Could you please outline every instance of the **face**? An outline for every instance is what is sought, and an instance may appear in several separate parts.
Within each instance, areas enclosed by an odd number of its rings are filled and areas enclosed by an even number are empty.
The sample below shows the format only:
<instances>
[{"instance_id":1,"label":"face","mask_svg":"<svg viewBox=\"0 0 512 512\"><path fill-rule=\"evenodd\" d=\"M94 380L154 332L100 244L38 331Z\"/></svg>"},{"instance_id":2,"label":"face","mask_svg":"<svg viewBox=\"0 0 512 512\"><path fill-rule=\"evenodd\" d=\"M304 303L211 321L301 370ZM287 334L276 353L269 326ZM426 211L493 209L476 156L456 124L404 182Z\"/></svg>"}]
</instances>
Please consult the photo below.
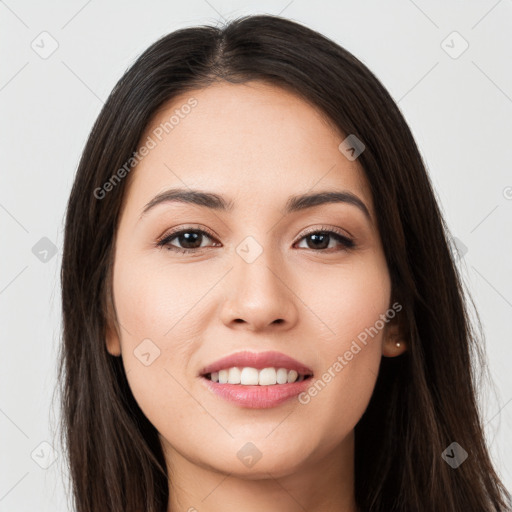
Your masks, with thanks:
<instances>
[{"instance_id":1,"label":"face","mask_svg":"<svg viewBox=\"0 0 512 512\"><path fill-rule=\"evenodd\" d=\"M382 355L394 356L404 349L395 349L396 334L390 280L366 178L358 160L349 160L338 147L345 137L332 127L313 106L283 89L257 82L242 84L218 84L180 96L157 113L142 140L147 149L131 174L117 231L113 277L113 296L119 328L110 328L106 343L110 354L122 356L130 387L142 411L157 429L169 464L180 459L205 468L252 478L267 474L286 475L347 449L355 427L372 395ZM201 374L204 368L220 359L240 351L282 353L310 368L312 375L299 393L279 402L231 401L211 391L213 383ZM219 195L216 205L178 200L153 201L156 196L177 188L186 192L199 191ZM290 202L290 197L338 191L340 201L308 203L301 201ZM273 397L279 384L258 386ZM244 462L245 455L260 457L256 464ZM262 365L287 368L287 362Z\"/></svg>"}]
</instances>

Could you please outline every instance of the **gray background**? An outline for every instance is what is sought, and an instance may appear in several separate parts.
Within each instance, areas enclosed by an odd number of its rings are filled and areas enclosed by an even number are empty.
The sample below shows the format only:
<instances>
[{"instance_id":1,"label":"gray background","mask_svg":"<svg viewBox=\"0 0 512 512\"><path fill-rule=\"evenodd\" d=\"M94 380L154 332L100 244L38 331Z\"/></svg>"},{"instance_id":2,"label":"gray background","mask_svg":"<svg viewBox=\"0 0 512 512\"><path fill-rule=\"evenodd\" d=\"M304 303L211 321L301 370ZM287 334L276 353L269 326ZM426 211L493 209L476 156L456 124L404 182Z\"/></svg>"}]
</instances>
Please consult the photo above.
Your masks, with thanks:
<instances>
[{"instance_id":1,"label":"gray background","mask_svg":"<svg viewBox=\"0 0 512 512\"><path fill-rule=\"evenodd\" d=\"M510 141L512 118L512 0L459 2L409 0L380 2L283 0L279 1L242 1L214 0L134 2L87 0L48 2L0 0L0 52L1 164L0 213L2 252L0 275L2 354L0 361L0 511L69 511L62 479L66 472L54 429L59 410L52 403L60 328L59 270L63 237L63 213L81 151L102 103L129 64L157 38L175 29L255 12L280 14L308 25L338 42L365 63L390 91L409 123L426 162L449 227L459 249L459 264L480 314L486 336L489 367L496 387L483 387L480 401L492 456L508 489L512 488L512 395L510 320L512 313L512 276L509 263L512 250L512 145Z\"/></svg>"}]
</instances>

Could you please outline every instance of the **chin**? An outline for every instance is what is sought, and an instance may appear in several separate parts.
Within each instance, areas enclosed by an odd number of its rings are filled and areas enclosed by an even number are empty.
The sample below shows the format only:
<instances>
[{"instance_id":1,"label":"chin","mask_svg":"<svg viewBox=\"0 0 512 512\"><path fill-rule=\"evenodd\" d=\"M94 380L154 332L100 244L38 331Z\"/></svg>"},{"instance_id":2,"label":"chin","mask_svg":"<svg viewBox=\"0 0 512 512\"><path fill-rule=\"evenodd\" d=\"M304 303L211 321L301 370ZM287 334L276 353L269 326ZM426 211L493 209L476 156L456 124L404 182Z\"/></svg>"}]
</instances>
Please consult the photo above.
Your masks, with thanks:
<instances>
[{"instance_id":1,"label":"chin","mask_svg":"<svg viewBox=\"0 0 512 512\"><path fill-rule=\"evenodd\" d=\"M270 475L275 478L280 478L292 475L299 470L301 466L306 465L306 461L302 460L300 461L280 458L274 456L270 457L263 457L251 467L244 467L243 463L237 464L235 468L233 464L227 464L220 468L215 468L225 473L229 473L234 477L247 480L257 480L268 479Z\"/></svg>"},{"instance_id":2,"label":"chin","mask_svg":"<svg viewBox=\"0 0 512 512\"><path fill-rule=\"evenodd\" d=\"M268 479L270 474L276 478L292 475L302 467L306 467L309 458L303 442L284 444L262 439L253 442L247 441L239 448L237 443L235 457L225 457L229 450L224 450L217 455L211 454L216 463L212 463L212 468L223 473L229 473L233 476L249 480Z\"/></svg>"}]
</instances>

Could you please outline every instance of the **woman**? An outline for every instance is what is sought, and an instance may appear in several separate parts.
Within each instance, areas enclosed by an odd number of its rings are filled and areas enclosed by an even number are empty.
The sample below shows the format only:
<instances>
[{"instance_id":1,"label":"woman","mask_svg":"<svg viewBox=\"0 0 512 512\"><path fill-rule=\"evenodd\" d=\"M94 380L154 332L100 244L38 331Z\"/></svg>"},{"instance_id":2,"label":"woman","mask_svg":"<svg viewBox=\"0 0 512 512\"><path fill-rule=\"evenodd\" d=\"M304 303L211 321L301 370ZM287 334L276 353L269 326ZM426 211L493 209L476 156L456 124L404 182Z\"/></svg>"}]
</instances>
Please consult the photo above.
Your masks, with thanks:
<instances>
[{"instance_id":1,"label":"woman","mask_svg":"<svg viewBox=\"0 0 512 512\"><path fill-rule=\"evenodd\" d=\"M294 22L274 16L248 16L221 28L201 27L178 30L153 44L121 78L101 111L84 151L68 204L62 269L63 337L61 366L63 426L77 511L337 511L504 511L511 500L491 464L477 407L473 356L483 356L468 319L462 287L449 247L448 235L423 163L408 126L386 89L359 60L327 38Z\"/></svg>"}]
</instances>

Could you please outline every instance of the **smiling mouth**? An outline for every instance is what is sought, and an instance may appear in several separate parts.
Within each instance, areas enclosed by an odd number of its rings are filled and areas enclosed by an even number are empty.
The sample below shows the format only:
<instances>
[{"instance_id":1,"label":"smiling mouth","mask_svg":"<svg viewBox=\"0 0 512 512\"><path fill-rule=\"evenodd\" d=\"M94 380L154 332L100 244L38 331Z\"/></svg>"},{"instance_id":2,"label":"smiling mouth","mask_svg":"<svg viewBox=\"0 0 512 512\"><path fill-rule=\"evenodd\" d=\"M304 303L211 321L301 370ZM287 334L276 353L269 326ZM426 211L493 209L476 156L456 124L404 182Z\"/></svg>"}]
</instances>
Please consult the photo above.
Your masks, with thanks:
<instances>
[{"instance_id":1,"label":"smiling mouth","mask_svg":"<svg viewBox=\"0 0 512 512\"><path fill-rule=\"evenodd\" d=\"M266 386L290 384L303 381L311 378L313 374L304 374L292 369L282 368L274 368L272 367L260 369L249 367L231 367L214 372L203 374L202 377L210 381L221 385L226 384L248 386Z\"/></svg>"}]
</instances>

